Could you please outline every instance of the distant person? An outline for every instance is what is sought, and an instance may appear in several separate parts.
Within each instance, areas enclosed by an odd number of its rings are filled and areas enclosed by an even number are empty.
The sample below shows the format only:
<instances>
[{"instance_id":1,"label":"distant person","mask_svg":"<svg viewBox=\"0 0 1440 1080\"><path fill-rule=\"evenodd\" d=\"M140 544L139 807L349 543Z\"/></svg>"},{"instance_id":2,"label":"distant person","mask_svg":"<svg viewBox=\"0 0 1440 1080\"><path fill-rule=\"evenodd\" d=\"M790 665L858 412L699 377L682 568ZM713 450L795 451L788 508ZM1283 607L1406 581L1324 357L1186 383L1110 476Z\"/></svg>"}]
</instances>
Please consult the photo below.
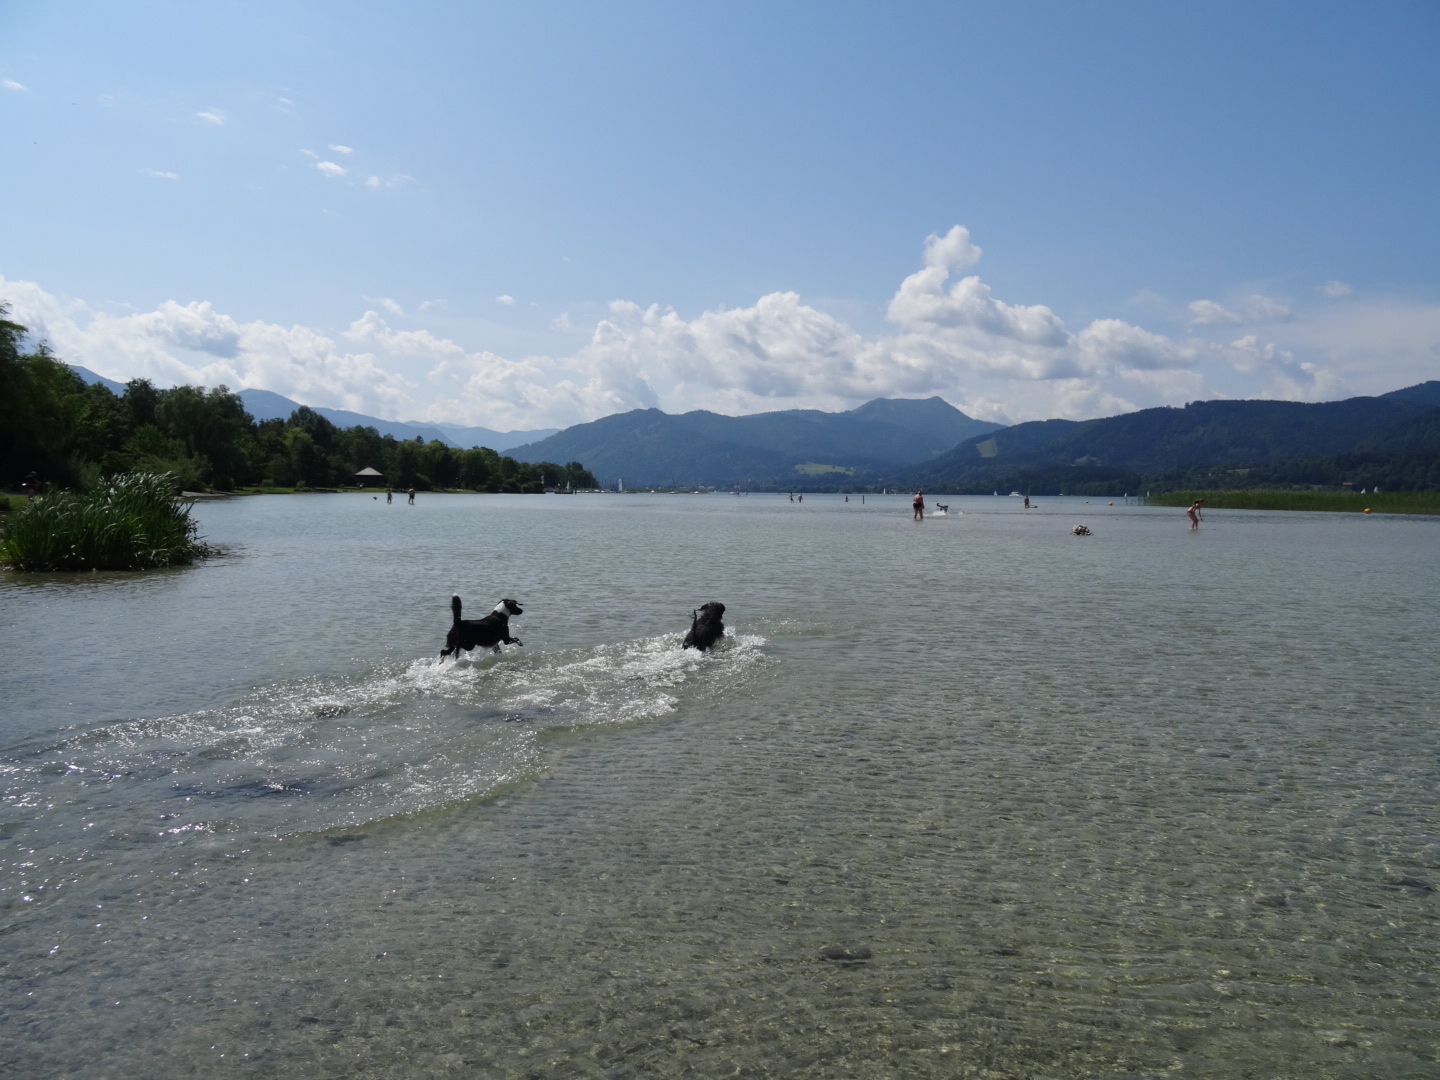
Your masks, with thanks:
<instances>
[{"instance_id":1,"label":"distant person","mask_svg":"<svg viewBox=\"0 0 1440 1080\"><path fill-rule=\"evenodd\" d=\"M38 473L33 470L27 474L22 484L22 491L28 495L33 496L39 495L41 490L41 482Z\"/></svg>"},{"instance_id":2,"label":"distant person","mask_svg":"<svg viewBox=\"0 0 1440 1080\"><path fill-rule=\"evenodd\" d=\"M387 505L392 504L393 502L393 489L388 487L387 486L386 497Z\"/></svg>"},{"instance_id":3,"label":"distant person","mask_svg":"<svg viewBox=\"0 0 1440 1080\"><path fill-rule=\"evenodd\" d=\"M1191 522L1191 531L1197 530L1201 519L1200 512L1203 507L1204 499L1196 499L1187 510L1187 514Z\"/></svg>"},{"instance_id":4,"label":"distant person","mask_svg":"<svg viewBox=\"0 0 1440 1080\"><path fill-rule=\"evenodd\" d=\"M918 521L922 521L924 516L925 503L923 497L923 490L918 490L912 500L912 519Z\"/></svg>"},{"instance_id":5,"label":"distant person","mask_svg":"<svg viewBox=\"0 0 1440 1080\"><path fill-rule=\"evenodd\" d=\"M847 503L849 502L848 493L844 498L844 502Z\"/></svg>"},{"instance_id":6,"label":"distant person","mask_svg":"<svg viewBox=\"0 0 1440 1080\"><path fill-rule=\"evenodd\" d=\"M803 502L803 494L802 494L797 497L797 502Z\"/></svg>"},{"instance_id":7,"label":"distant person","mask_svg":"<svg viewBox=\"0 0 1440 1080\"><path fill-rule=\"evenodd\" d=\"M416 489L413 487L408 488L408 505L414 505L415 503Z\"/></svg>"},{"instance_id":8,"label":"distant person","mask_svg":"<svg viewBox=\"0 0 1440 1080\"><path fill-rule=\"evenodd\" d=\"M1028 495L1025 495L1024 498L1023 508L1027 509L1031 508L1031 503Z\"/></svg>"},{"instance_id":9,"label":"distant person","mask_svg":"<svg viewBox=\"0 0 1440 1080\"><path fill-rule=\"evenodd\" d=\"M793 492L792 492L790 493L789 494L789 501L793 502L795 501L795 497Z\"/></svg>"}]
</instances>

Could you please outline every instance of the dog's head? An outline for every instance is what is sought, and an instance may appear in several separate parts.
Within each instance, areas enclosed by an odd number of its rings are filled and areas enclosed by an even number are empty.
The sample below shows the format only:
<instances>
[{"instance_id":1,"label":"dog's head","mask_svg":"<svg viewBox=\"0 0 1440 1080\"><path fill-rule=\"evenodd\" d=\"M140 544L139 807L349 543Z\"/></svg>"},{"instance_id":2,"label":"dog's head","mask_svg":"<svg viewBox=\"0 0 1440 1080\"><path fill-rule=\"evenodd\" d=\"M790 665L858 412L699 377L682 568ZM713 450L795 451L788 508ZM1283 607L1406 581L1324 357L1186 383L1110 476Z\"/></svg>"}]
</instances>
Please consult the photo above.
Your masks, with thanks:
<instances>
[{"instance_id":1,"label":"dog's head","mask_svg":"<svg viewBox=\"0 0 1440 1080\"><path fill-rule=\"evenodd\" d=\"M493 610L496 613L507 616L518 616L524 613L518 602L507 598L501 600Z\"/></svg>"},{"instance_id":2,"label":"dog's head","mask_svg":"<svg viewBox=\"0 0 1440 1080\"><path fill-rule=\"evenodd\" d=\"M719 619L724 613L726 609L724 605L718 602L708 602L699 609L701 619Z\"/></svg>"}]
</instances>

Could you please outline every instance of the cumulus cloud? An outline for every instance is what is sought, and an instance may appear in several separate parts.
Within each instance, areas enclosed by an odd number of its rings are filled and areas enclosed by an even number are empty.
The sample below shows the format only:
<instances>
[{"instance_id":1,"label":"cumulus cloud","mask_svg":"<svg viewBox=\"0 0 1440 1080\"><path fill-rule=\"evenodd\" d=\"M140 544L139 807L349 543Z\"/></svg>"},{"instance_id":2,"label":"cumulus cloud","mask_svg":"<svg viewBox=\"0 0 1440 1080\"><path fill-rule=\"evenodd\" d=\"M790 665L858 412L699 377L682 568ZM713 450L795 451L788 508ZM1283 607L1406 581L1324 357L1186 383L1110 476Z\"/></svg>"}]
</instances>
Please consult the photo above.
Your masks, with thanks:
<instances>
[{"instance_id":1,"label":"cumulus cloud","mask_svg":"<svg viewBox=\"0 0 1440 1080\"><path fill-rule=\"evenodd\" d=\"M15 91L28 91L29 88L15 80L4 78L0 83L4 88Z\"/></svg>"},{"instance_id":2,"label":"cumulus cloud","mask_svg":"<svg viewBox=\"0 0 1440 1080\"><path fill-rule=\"evenodd\" d=\"M328 148L336 153L345 154L349 154L353 152L353 148L344 145L334 144L329 144Z\"/></svg>"},{"instance_id":3,"label":"cumulus cloud","mask_svg":"<svg viewBox=\"0 0 1440 1080\"><path fill-rule=\"evenodd\" d=\"M846 409L876 396L941 396L976 416L1006 422L1055 416L1082 418L1215 396L1279 396L1311 400L1340 393L1349 385L1340 369L1310 345L1277 340L1270 330L1297 337L1313 330L1313 317L1294 319L1287 304L1256 294L1190 304L1193 327L1264 323L1229 341L1167 336L1119 318L1100 318L1073 329L1047 305L1007 303L971 270L982 253L960 226L925 239L917 270L902 279L888 304L888 331L869 336L787 291L764 295L747 307L710 309L688 318L673 309L618 299L583 322L567 314L551 323L560 339L584 335L565 355L507 358L413 326L398 330L385 320L405 313L392 298L371 298L370 309L333 337L312 328L237 321L204 302L166 302L151 312L117 316L60 301L29 283L0 283L0 295L14 301L16 317L48 336L62 356L110 376L264 387L304 401L404 419L450 420L501 428L566 425L633 408L706 409L735 414L796 407ZM1439 311L1414 323L1409 340L1440 342ZM1360 306L1326 306L1336 319ZM1345 336L1329 334L1333 361Z\"/></svg>"},{"instance_id":4,"label":"cumulus cloud","mask_svg":"<svg viewBox=\"0 0 1440 1080\"><path fill-rule=\"evenodd\" d=\"M214 125L221 126L225 125L226 119L224 115L218 110L209 110L195 113L196 117Z\"/></svg>"},{"instance_id":5,"label":"cumulus cloud","mask_svg":"<svg viewBox=\"0 0 1440 1080\"><path fill-rule=\"evenodd\" d=\"M347 169L334 162L322 160L316 163L316 168L320 171L328 176L341 177L347 175L348 171Z\"/></svg>"},{"instance_id":6,"label":"cumulus cloud","mask_svg":"<svg viewBox=\"0 0 1440 1080\"><path fill-rule=\"evenodd\" d=\"M1354 294L1354 288L1347 283L1336 280L1330 280L1316 287L1322 294L1329 298L1336 299L1348 297Z\"/></svg>"},{"instance_id":7,"label":"cumulus cloud","mask_svg":"<svg viewBox=\"0 0 1440 1080\"><path fill-rule=\"evenodd\" d=\"M514 297L507 294L502 294L495 297L495 300L505 306L513 306L516 302Z\"/></svg>"}]
</instances>

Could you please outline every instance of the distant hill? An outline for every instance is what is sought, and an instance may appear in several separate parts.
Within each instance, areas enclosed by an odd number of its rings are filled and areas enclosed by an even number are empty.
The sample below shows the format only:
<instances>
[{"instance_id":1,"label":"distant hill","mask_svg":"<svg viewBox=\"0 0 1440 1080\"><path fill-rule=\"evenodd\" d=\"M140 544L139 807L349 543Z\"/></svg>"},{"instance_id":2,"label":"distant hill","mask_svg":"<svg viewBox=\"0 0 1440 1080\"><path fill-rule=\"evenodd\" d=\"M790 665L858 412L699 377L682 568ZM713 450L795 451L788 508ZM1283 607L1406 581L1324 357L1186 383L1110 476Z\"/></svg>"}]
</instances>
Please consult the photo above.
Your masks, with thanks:
<instances>
[{"instance_id":1,"label":"distant hill","mask_svg":"<svg viewBox=\"0 0 1440 1080\"><path fill-rule=\"evenodd\" d=\"M398 439L422 438L426 441L437 440L459 448L485 446L498 451L505 451L517 445L551 435L560 430L552 428L501 433L487 428L438 423L388 421L351 411L311 406L313 410L340 427L372 426L382 435L388 434ZM287 419L301 404L274 392L256 389L246 389L238 392L247 409L256 420Z\"/></svg>"},{"instance_id":2,"label":"distant hill","mask_svg":"<svg viewBox=\"0 0 1440 1080\"><path fill-rule=\"evenodd\" d=\"M125 392L125 384L102 376L81 365L71 364L67 365L89 386L98 383L105 386L118 396Z\"/></svg>"},{"instance_id":3,"label":"distant hill","mask_svg":"<svg viewBox=\"0 0 1440 1080\"><path fill-rule=\"evenodd\" d=\"M1064 490L1064 476L1072 476L1071 488L1082 482L1127 478L1133 488L1140 478L1228 464L1254 466L1325 459L1361 451L1372 454L1440 450L1440 380L1383 395L1312 404L1282 401L1198 401L1181 408L1157 408L1084 422L1055 420L1027 423L970 438L934 460L890 475L896 485L973 491L1019 475Z\"/></svg>"},{"instance_id":4,"label":"distant hill","mask_svg":"<svg viewBox=\"0 0 1440 1080\"><path fill-rule=\"evenodd\" d=\"M499 432L484 427L439 423L389 421L351 411L311 406L312 410L341 427L368 426L402 440L420 437L427 441L437 440L458 448L482 446L502 452L523 443L532 442L555 434L562 429L550 428ZM257 421L271 419L287 419L302 404L277 393L260 389L246 389L238 392L247 410ZM119 396L125 392L125 384L102 376L80 365L70 364L71 368L88 384L100 383Z\"/></svg>"},{"instance_id":5,"label":"distant hill","mask_svg":"<svg viewBox=\"0 0 1440 1080\"><path fill-rule=\"evenodd\" d=\"M607 486L622 478L628 486L677 485L813 485L822 477L829 483L865 480L897 466L927 460L953 446L958 439L994 430L997 425L975 420L937 397L926 400L878 399L847 413L830 413L814 410L791 410L732 417L701 410L674 416L655 409L633 411L574 426L544 440L513 448L511 454L521 461L582 461Z\"/></svg>"}]
</instances>

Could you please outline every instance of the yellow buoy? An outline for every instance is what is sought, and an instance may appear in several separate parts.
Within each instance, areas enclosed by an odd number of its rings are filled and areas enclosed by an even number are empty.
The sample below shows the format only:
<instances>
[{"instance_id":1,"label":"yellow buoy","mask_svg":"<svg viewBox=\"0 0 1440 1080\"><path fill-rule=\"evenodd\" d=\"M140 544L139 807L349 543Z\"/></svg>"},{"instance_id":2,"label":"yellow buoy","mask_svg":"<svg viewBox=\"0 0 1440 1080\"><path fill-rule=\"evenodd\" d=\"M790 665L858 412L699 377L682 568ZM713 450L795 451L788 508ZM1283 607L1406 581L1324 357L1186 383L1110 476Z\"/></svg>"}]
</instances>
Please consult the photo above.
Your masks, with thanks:
<instances>
[{"instance_id":1,"label":"yellow buoy","mask_svg":"<svg viewBox=\"0 0 1440 1080\"><path fill-rule=\"evenodd\" d=\"M1366 507L1363 512L1367 514L1369 514L1372 512L1371 508Z\"/></svg>"}]
</instances>

